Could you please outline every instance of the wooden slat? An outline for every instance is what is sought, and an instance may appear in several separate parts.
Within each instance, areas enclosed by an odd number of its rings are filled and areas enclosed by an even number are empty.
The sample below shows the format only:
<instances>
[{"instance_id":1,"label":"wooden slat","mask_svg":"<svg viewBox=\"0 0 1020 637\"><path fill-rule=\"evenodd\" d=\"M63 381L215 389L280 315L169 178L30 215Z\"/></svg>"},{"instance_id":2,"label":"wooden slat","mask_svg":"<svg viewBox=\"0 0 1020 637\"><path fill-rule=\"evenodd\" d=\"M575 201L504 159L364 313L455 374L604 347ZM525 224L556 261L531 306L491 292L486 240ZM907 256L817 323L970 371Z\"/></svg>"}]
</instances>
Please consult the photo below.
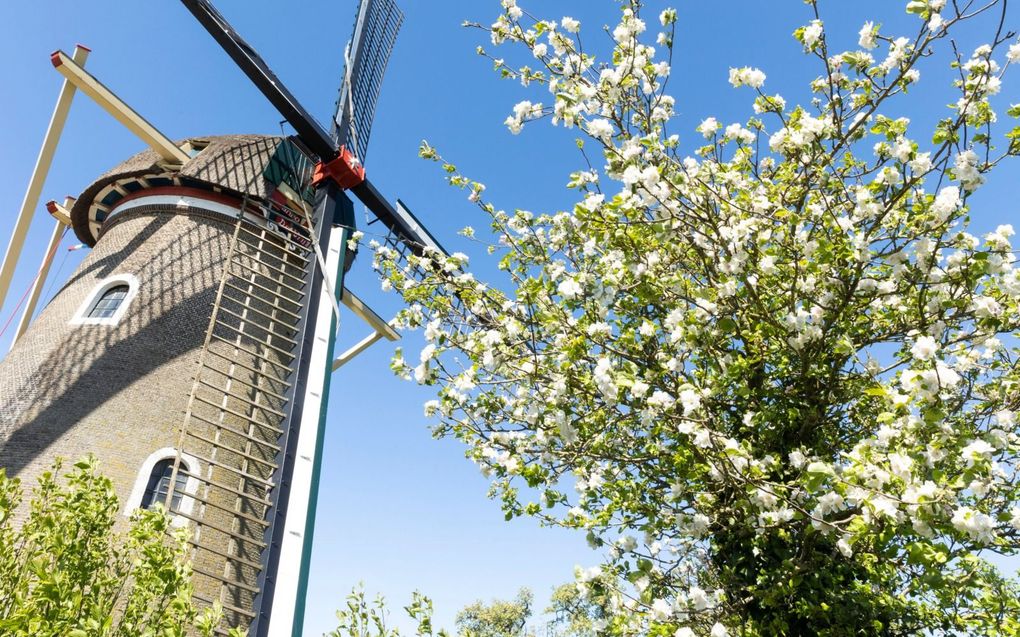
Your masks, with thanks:
<instances>
[{"instance_id":1,"label":"wooden slat","mask_svg":"<svg viewBox=\"0 0 1020 637\"><path fill-rule=\"evenodd\" d=\"M228 267L237 268L238 271L231 271L231 274L243 280L247 283L255 283L246 277L260 277L269 281L299 296L303 299L306 293L301 289L293 287L281 281L275 279L271 276L241 264L233 260ZM280 294L276 291L273 291L274 294Z\"/></svg>"},{"instance_id":2,"label":"wooden slat","mask_svg":"<svg viewBox=\"0 0 1020 637\"><path fill-rule=\"evenodd\" d=\"M215 441L190 431L186 433L187 435L215 446L219 450L237 455L270 467L273 469L279 468L277 464L247 453L237 449ZM255 439L246 435L247 440L255 441Z\"/></svg>"},{"instance_id":3,"label":"wooden slat","mask_svg":"<svg viewBox=\"0 0 1020 637\"><path fill-rule=\"evenodd\" d=\"M202 403L213 407L219 410L233 415L255 425L267 427L274 431L282 431L276 426L269 423L264 423L255 419L253 415L247 415L230 408L210 401L210 400L196 394L195 398Z\"/></svg>"},{"instance_id":4,"label":"wooden slat","mask_svg":"<svg viewBox=\"0 0 1020 637\"><path fill-rule=\"evenodd\" d=\"M222 337L212 334L211 339L224 343L256 358L284 370L291 372L291 368L289 364L281 363L277 362L265 357L263 354L257 353L247 349Z\"/></svg>"},{"instance_id":5,"label":"wooden slat","mask_svg":"<svg viewBox=\"0 0 1020 637\"><path fill-rule=\"evenodd\" d=\"M252 495L239 490L235 487L195 474L180 468L179 473L195 479L209 486L229 492L237 496L251 501L261 505L272 506L271 502L263 499L257 498Z\"/></svg>"},{"instance_id":6,"label":"wooden slat","mask_svg":"<svg viewBox=\"0 0 1020 637\"><path fill-rule=\"evenodd\" d=\"M225 603L219 600L214 600L198 593L193 593L192 597L210 606L218 602L224 610L240 614L253 619L257 615L250 611L238 608ZM228 631L220 629L216 629L219 634L228 634Z\"/></svg>"},{"instance_id":7,"label":"wooden slat","mask_svg":"<svg viewBox=\"0 0 1020 637\"><path fill-rule=\"evenodd\" d=\"M200 496L192 494L184 497L193 499L199 502L206 506L210 506L226 512L234 516L263 527L264 528L269 526L269 522L265 520L247 514L214 502ZM211 548L206 550L212 550Z\"/></svg>"},{"instance_id":8,"label":"wooden slat","mask_svg":"<svg viewBox=\"0 0 1020 637\"><path fill-rule=\"evenodd\" d=\"M271 336L279 338L292 345L297 346L297 341L292 338L283 335L269 327L257 322L253 318L240 315L224 307L220 307L220 311L246 324L262 330L266 332ZM295 330L284 325L285 329ZM218 318L219 321L223 320Z\"/></svg>"},{"instance_id":9,"label":"wooden slat","mask_svg":"<svg viewBox=\"0 0 1020 637\"><path fill-rule=\"evenodd\" d=\"M253 298L256 302L269 304L269 301L250 294L246 294L246 300L235 299L234 297L226 297L229 301L243 306L245 310L258 314L266 319L278 322L296 332L296 329L287 324L284 319L289 318L296 320L297 315L284 310L280 310L274 306L274 311L280 311L286 314L286 317L274 316L258 309L252 306L251 301Z\"/></svg>"},{"instance_id":10,"label":"wooden slat","mask_svg":"<svg viewBox=\"0 0 1020 637\"><path fill-rule=\"evenodd\" d=\"M235 474L246 480L249 480L259 485L271 488L276 486L272 481L247 473L235 467L230 464L191 452L188 453L190 455L203 462L214 467L218 467Z\"/></svg>"},{"instance_id":11,"label":"wooden slat","mask_svg":"<svg viewBox=\"0 0 1020 637\"><path fill-rule=\"evenodd\" d=\"M223 376L229 379L231 383L242 385L253 390L281 400L287 400L287 397L283 395L251 383L239 378L225 372L219 372L219 375ZM222 389L220 386L215 385L204 379L203 378L200 382L211 388Z\"/></svg>"},{"instance_id":12,"label":"wooden slat","mask_svg":"<svg viewBox=\"0 0 1020 637\"><path fill-rule=\"evenodd\" d=\"M215 574L193 565L192 570L197 573L215 579L224 583L229 586L233 586L257 594L259 589L235 580L230 579L224 576Z\"/></svg>"},{"instance_id":13,"label":"wooden slat","mask_svg":"<svg viewBox=\"0 0 1020 637\"><path fill-rule=\"evenodd\" d=\"M245 290L229 282L225 283L225 286L254 299L272 305L276 309L287 313L296 319L300 317L298 315L280 307L273 302L276 301L284 301L298 308L302 307L302 303L281 295L276 291L271 290L253 281L245 280L245 284L253 287L274 296L270 299L254 294L251 290ZM231 297L226 297L231 301L243 304L242 300Z\"/></svg>"},{"instance_id":14,"label":"wooden slat","mask_svg":"<svg viewBox=\"0 0 1020 637\"><path fill-rule=\"evenodd\" d=\"M217 320L217 326L227 329L242 336L245 336L259 345L266 347L288 358L292 361L296 358L296 355L290 351L277 347L259 338L255 335L244 331L241 327L235 326ZM267 362L271 362L265 354L254 354L258 357Z\"/></svg>"},{"instance_id":15,"label":"wooden slat","mask_svg":"<svg viewBox=\"0 0 1020 637\"><path fill-rule=\"evenodd\" d=\"M212 354L224 360L234 363L236 366L252 373L264 376L269 382L281 384L290 387L291 383L281 378L271 376L265 370L259 370L247 365L234 360L225 354L214 350L209 350L208 353ZM214 368L209 367L209 371L215 372L225 376L226 373ZM289 370L289 367L284 367L283 369Z\"/></svg>"},{"instance_id":16,"label":"wooden slat","mask_svg":"<svg viewBox=\"0 0 1020 637\"><path fill-rule=\"evenodd\" d=\"M266 263L253 254L241 253L240 256L236 255L233 264L248 269L276 282L272 275L262 272L242 262L242 257L246 260L257 263L271 272L281 276L286 277L304 285L304 277L298 275L303 274L303 270L296 266L292 266L297 272L297 274L290 272L285 269Z\"/></svg>"},{"instance_id":17,"label":"wooden slat","mask_svg":"<svg viewBox=\"0 0 1020 637\"><path fill-rule=\"evenodd\" d=\"M200 527L207 528L230 537L237 541L253 545L263 550L267 545L261 540L230 530L193 515L179 511L177 511L173 514L180 516L193 522Z\"/></svg>"},{"instance_id":18,"label":"wooden slat","mask_svg":"<svg viewBox=\"0 0 1020 637\"><path fill-rule=\"evenodd\" d=\"M280 235L274 234L267 236L266 234L260 235L252 231L246 227L242 227L241 230L248 235L260 240L280 240L283 244L273 246L302 258L310 251L310 247L306 247L286 237ZM296 252L285 247L285 245L295 246L300 252ZM243 239L241 243L257 248ZM268 230L263 229L263 232L268 233Z\"/></svg>"},{"instance_id":19,"label":"wooden slat","mask_svg":"<svg viewBox=\"0 0 1020 637\"><path fill-rule=\"evenodd\" d=\"M267 441L255 437L221 423L217 423L209 420L196 414L192 414L192 417L211 426L222 430L231 434L247 438L276 452L280 450L279 446ZM282 430L262 423L250 423L274 432L278 434L282 434ZM190 431L185 435L192 435Z\"/></svg>"}]
</instances>

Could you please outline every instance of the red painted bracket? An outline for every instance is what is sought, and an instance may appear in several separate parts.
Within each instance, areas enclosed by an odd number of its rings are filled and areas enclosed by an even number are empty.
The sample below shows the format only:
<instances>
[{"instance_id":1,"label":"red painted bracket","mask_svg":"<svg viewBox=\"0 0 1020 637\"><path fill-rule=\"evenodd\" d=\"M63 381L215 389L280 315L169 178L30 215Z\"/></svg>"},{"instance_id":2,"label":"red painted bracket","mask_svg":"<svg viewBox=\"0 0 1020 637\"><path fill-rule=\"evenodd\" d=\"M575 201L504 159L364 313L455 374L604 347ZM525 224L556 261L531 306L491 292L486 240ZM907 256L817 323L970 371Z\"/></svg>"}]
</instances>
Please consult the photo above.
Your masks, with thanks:
<instances>
[{"instance_id":1,"label":"red painted bracket","mask_svg":"<svg viewBox=\"0 0 1020 637\"><path fill-rule=\"evenodd\" d=\"M313 176L312 183L316 187L324 181L330 179L343 189L350 189L365 181L365 170L358 159L345 147L341 147L338 157L328 162L320 162L316 165Z\"/></svg>"}]
</instances>

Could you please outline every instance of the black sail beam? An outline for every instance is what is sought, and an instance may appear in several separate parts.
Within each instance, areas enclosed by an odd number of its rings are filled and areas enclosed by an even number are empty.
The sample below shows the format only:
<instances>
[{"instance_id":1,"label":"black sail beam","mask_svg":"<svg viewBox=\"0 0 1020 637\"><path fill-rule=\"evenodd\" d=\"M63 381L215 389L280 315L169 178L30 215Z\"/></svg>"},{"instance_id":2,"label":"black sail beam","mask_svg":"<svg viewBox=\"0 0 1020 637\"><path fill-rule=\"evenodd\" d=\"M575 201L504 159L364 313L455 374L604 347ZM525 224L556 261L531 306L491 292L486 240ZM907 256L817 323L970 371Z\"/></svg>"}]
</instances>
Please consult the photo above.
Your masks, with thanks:
<instances>
[{"instance_id":1,"label":"black sail beam","mask_svg":"<svg viewBox=\"0 0 1020 637\"><path fill-rule=\"evenodd\" d=\"M249 45L215 8L209 0L180 0L294 129L301 142L325 164L341 159L341 150L327 131L322 128L279 79L257 52ZM367 179L361 178L357 183L347 187L381 222L416 254L422 255L426 246L445 252L436 241L406 209L393 207Z\"/></svg>"},{"instance_id":2,"label":"black sail beam","mask_svg":"<svg viewBox=\"0 0 1020 637\"><path fill-rule=\"evenodd\" d=\"M304 144L325 163L338 156L338 151L331 137L304 108L277 77L262 58L238 33L215 8L209 0L182 0L183 4L196 18L294 129Z\"/></svg>"}]
</instances>

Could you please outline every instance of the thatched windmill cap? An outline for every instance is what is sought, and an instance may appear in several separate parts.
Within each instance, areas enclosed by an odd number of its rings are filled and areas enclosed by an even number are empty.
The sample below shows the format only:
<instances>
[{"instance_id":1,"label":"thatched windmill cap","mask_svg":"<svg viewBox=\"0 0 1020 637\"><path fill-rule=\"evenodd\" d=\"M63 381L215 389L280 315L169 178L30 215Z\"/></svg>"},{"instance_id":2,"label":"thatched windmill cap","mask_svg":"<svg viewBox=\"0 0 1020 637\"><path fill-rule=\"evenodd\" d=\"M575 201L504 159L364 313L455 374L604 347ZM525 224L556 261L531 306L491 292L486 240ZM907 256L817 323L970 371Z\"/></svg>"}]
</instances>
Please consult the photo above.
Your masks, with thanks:
<instances>
[{"instance_id":1,"label":"thatched windmill cap","mask_svg":"<svg viewBox=\"0 0 1020 637\"><path fill-rule=\"evenodd\" d=\"M168 165L153 149L141 152L102 175L79 196L71 210L72 225L79 240L93 247L103 231L111 212L127 199L137 197L146 190L173 187L206 191L213 197L267 199L277 186L268 175L275 171L268 170L279 155L277 151L282 144L289 146L287 157L295 156L295 148L285 137L257 135L228 135L212 137L187 139L177 144L193 157L182 165ZM311 163L304 158L310 171Z\"/></svg>"}]
</instances>

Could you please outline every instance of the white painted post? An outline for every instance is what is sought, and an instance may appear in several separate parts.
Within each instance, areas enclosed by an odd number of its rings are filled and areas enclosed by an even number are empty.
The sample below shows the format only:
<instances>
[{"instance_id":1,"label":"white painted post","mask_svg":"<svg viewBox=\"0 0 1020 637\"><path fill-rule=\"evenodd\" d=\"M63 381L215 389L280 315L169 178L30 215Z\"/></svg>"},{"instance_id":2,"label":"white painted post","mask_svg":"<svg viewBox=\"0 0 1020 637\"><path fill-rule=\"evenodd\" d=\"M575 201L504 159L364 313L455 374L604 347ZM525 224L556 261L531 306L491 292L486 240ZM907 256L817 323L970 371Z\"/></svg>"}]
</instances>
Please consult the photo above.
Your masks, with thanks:
<instances>
[{"instance_id":1,"label":"white painted post","mask_svg":"<svg viewBox=\"0 0 1020 637\"><path fill-rule=\"evenodd\" d=\"M288 507L280 549L280 555L268 632L269 637L289 637L300 634L300 627L294 625L302 619L303 600L297 599L306 593L304 587L307 575L304 569L307 565L311 543L312 526L309 519L315 504L311 499L317 486L316 456L321 453L320 427L327 401L326 392L331 371L332 342L335 338L335 328L333 302L342 289L342 273L340 262L347 238L347 230L341 227L333 227L331 232L325 257L325 272L338 274L334 282L338 289L331 289L323 283L316 322L316 331L310 355L310 363L296 452L297 456L292 474Z\"/></svg>"},{"instance_id":2,"label":"white painted post","mask_svg":"<svg viewBox=\"0 0 1020 637\"><path fill-rule=\"evenodd\" d=\"M57 144L65 124L71 103L76 90L74 84L65 79L59 95L31 177L0 270L0 306L3 305L29 229L34 212L38 204L42 189L53 159ZM87 47L76 45L72 59L79 66L84 64L90 51Z\"/></svg>"}]
</instances>

